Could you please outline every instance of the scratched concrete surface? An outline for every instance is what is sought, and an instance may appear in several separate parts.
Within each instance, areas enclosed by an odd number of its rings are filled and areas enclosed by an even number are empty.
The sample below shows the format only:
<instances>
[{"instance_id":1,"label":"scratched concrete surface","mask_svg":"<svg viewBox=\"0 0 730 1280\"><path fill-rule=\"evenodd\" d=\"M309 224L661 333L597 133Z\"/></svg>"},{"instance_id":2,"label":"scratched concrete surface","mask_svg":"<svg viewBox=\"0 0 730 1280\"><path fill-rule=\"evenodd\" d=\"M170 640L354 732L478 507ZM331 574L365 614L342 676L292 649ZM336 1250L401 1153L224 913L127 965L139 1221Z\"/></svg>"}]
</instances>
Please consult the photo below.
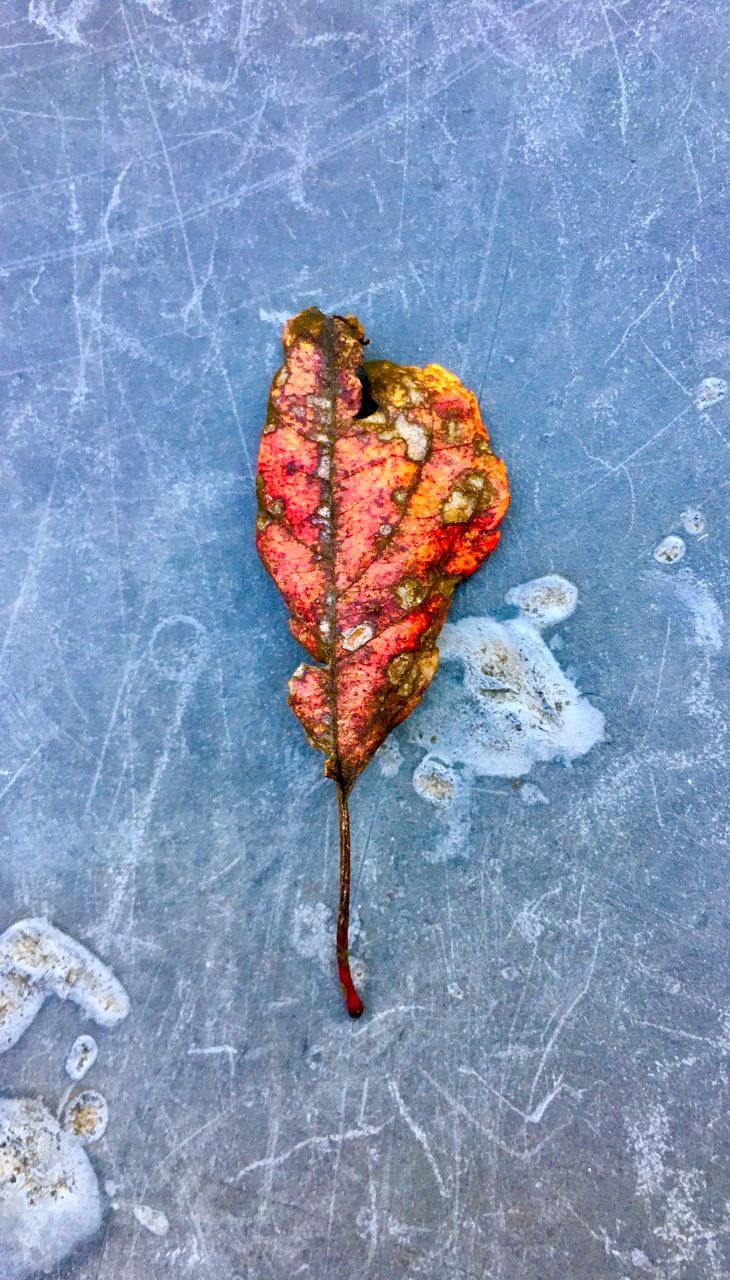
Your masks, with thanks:
<instances>
[{"instance_id":1,"label":"scratched concrete surface","mask_svg":"<svg viewBox=\"0 0 730 1280\"><path fill-rule=\"evenodd\" d=\"M105 1139L87 1149L105 1198L103 1230L59 1267L64 1280L264 1280L423 1277L433 1280L713 1280L730 1275L728 1153L727 791L723 755L723 494L728 472L727 188L727 9L721 0L405 0L212 0L5 0L0 28L2 373L0 928L42 914L101 958L127 987L132 1012L116 1029L94 1028L100 1054L85 1083L105 1094L111 1116ZM442 862L424 857L440 815L411 783L421 753L400 727L401 768L370 766L354 797L355 901L367 1013L358 1025L345 1019L326 950L336 879L335 797L285 700L285 682L302 655L287 631L284 606L254 554L252 470L283 318L307 304L360 313L376 356L449 365L477 390L515 490L503 543L492 562L457 594L453 618L499 612L509 588L557 572L579 588L578 610L559 627L559 663L606 718L607 738L572 765L538 763L528 779L548 802L530 804L510 778L473 778L458 844ZM1 1092L60 1102L65 1054L87 1023L75 1005L51 1000L0 1063ZM684 539L683 559L653 557L669 534Z\"/></svg>"}]
</instances>

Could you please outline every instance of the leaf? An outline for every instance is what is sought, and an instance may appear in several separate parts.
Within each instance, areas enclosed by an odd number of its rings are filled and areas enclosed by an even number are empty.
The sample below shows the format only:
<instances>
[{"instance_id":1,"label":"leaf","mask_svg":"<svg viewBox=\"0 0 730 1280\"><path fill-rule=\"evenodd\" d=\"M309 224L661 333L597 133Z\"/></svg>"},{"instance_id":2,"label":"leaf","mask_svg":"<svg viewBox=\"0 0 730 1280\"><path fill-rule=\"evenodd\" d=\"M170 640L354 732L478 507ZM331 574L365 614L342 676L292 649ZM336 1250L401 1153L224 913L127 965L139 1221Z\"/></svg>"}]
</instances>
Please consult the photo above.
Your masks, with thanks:
<instances>
[{"instance_id":1,"label":"leaf","mask_svg":"<svg viewBox=\"0 0 730 1280\"><path fill-rule=\"evenodd\" d=\"M299 666L291 678L289 702L313 745L326 754L325 773L337 782L340 818L340 905L337 934L338 972L350 1015L359 1016L363 1009L350 975L348 956L350 849L348 797L354 782L394 726L407 717L421 699L438 666L437 640L457 581L474 572L499 541L498 526L510 501L505 465L492 452L475 396L453 374L433 363L422 369L379 360L362 365L365 336L357 317L329 316L312 307L288 321L282 334L286 361L274 378L258 461L257 548L291 611L290 629L315 661Z\"/></svg>"}]
</instances>

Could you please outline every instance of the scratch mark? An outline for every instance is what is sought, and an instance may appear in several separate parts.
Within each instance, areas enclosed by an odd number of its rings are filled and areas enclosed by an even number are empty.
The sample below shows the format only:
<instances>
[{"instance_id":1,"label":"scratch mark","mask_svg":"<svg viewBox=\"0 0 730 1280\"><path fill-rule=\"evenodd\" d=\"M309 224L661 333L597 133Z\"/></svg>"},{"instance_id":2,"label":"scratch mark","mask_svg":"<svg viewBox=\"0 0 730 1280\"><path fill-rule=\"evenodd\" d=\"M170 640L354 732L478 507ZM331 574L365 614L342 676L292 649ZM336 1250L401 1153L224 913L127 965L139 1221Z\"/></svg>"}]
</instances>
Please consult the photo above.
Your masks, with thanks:
<instances>
[{"instance_id":1,"label":"scratch mark","mask_svg":"<svg viewBox=\"0 0 730 1280\"><path fill-rule=\"evenodd\" d=\"M640 340L647 352L662 370L688 398L692 399L692 394L677 378L673 373L661 360L645 341L641 336Z\"/></svg>"},{"instance_id":2,"label":"scratch mark","mask_svg":"<svg viewBox=\"0 0 730 1280\"><path fill-rule=\"evenodd\" d=\"M365 1034L376 1024L387 1018L392 1016L406 1013L427 1012L427 1007L415 1004L411 1005L399 1005L379 1012L370 1016L366 1022L362 1022L358 1024L354 1033L357 1039Z\"/></svg>"},{"instance_id":3,"label":"scratch mark","mask_svg":"<svg viewBox=\"0 0 730 1280\"><path fill-rule=\"evenodd\" d=\"M60 467L66 448L62 447L57 458L53 476L43 512L39 522L35 542L27 563L26 569L19 591L12 608L4 639L0 651L0 671L2 670L6 652L10 646L19 616L29 594L34 588L39 575L48 545L47 530L52 512L55 493Z\"/></svg>"},{"instance_id":4,"label":"scratch mark","mask_svg":"<svg viewBox=\"0 0 730 1280\"><path fill-rule=\"evenodd\" d=\"M527 1151L520 1151L506 1143L497 1131L491 1130L474 1115L473 1110L467 1107L457 1099L450 1092L428 1073L424 1072L425 1078L429 1080L433 1088L443 1096L453 1109L474 1125L478 1131L486 1137L500 1150L523 1163L528 1163L541 1148L544 1143L534 1145ZM472 1074L481 1080L477 1073L464 1067L462 1074Z\"/></svg>"},{"instance_id":5,"label":"scratch mark","mask_svg":"<svg viewBox=\"0 0 730 1280\"><path fill-rule=\"evenodd\" d=\"M715 1043L706 1037L698 1035L673 1027L646 1020L632 1019L636 1025L657 1030L670 1036L701 1043L710 1044Z\"/></svg>"},{"instance_id":6,"label":"scratch mark","mask_svg":"<svg viewBox=\"0 0 730 1280\"><path fill-rule=\"evenodd\" d=\"M262 178L244 185L232 192L217 196L184 212L182 221L187 224L221 209L237 206L241 200L290 181L296 166L290 165ZM425 110L432 100L488 63L493 58L524 71L524 67L509 58L496 48L488 47L486 51L437 82L422 94L417 108L411 105L411 114ZM375 136L385 129L401 122L404 113L400 111L367 123L349 133L341 140L313 153L309 164L314 167L356 146L361 139ZM115 237L115 244L136 243L179 224L179 216L175 215L138 227ZM40 266L67 259L73 254L67 248L48 253L31 255L2 264L4 270L11 271ZM87 240L77 248L78 254L95 254L104 246L100 238ZM381 91L379 86L362 96L366 99Z\"/></svg>"},{"instance_id":7,"label":"scratch mark","mask_svg":"<svg viewBox=\"0 0 730 1280\"><path fill-rule=\"evenodd\" d=\"M690 411L691 405L687 406L642 444L622 459L616 464L605 464L609 469L574 496L561 504L560 509L567 504L576 502L590 492L607 478L623 471L628 463L632 461L659 439Z\"/></svg>"},{"instance_id":8,"label":"scratch mark","mask_svg":"<svg viewBox=\"0 0 730 1280\"><path fill-rule=\"evenodd\" d=\"M505 139L502 151L500 172L494 197L485 244L481 252L481 266L473 301L471 321L465 343L463 365L468 355L471 345L472 336L480 309L484 286L491 255L499 210L501 205L507 171L508 171L516 111L517 92L516 88L512 95Z\"/></svg>"},{"instance_id":9,"label":"scratch mark","mask_svg":"<svg viewBox=\"0 0 730 1280\"><path fill-rule=\"evenodd\" d=\"M503 276L500 294L491 337L490 345L477 399L481 404L481 398L484 388L488 371L490 366L506 291L506 287L513 254L513 245L511 241L509 248L508 257Z\"/></svg>"},{"instance_id":10,"label":"scratch mark","mask_svg":"<svg viewBox=\"0 0 730 1280\"><path fill-rule=\"evenodd\" d=\"M558 1095L566 1089L561 1074L554 1086L531 1110L527 1111L522 1110L502 1094L483 1077L471 1068L459 1068L459 1073L463 1075L470 1075L476 1078L510 1110L521 1117L526 1123L539 1124L548 1108Z\"/></svg>"},{"instance_id":11,"label":"scratch mark","mask_svg":"<svg viewBox=\"0 0 730 1280\"><path fill-rule=\"evenodd\" d=\"M694 181L697 193L698 205L702 206L703 200L698 174L686 134L683 137L690 168Z\"/></svg>"},{"instance_id":12,"label":"scratch mark","mask_svg":"<svg viewBox=\"0 0 730 1280\"><path fill-rule=\"evenodd\" d=\"M225 1045L217 1045L206 1047L192 1047L188 1049L188 1056L200 1055L203 1056L214 1056L227 1054L230 1055L236 1055L238 1051L233 1045L223 1044Z\"/></svg>"},{"instance_id":13,"label":"scratch mark","mask_svg":"<svg viewBox=\"0 0 730 1280\"><path fill-rule=\"evenodd\" d=\"M388 1085L396 1103L400 1114L416 1140L423 1150L436 1180L442 1198L448 1198L448 1193L433 1154L425 1132L411 1116L404 1103L395 1081L392 1077L388 1077Z\"/></svg>"},{"instance_id":14,"label":"scratch mark","mask_svg":"<svg viewBox=\"0 0 730 1280\"><path fill-rule=\"evenodd\" d=\"M629 118L627 96L626 89L622 67L613 30L610 24L603 0L599 0L599 4L604 20L612 47L618 75L621 107L620 112L620 127L623 143L626 143L626 132Z\"/></svg>"},{"instance_id":15,"label":"scratch mark","mask_svg":"<svg viewBox=\"0 0 730 1280\"><path fill-rule=\"evenodd\" d=\"M625 475L629 488L631 504L631 519L625 531L625 537L628 537L634 527L636 515L636 499L633 481L628 467L624 464L618 469Z\"/></svg>"},{"instance_id":16,"label":"scratch mark","mask_svg":"<svg viewBox=\"0 0 730 1280\"><path fill-rule=\"evenodd\" d=\"M337 1144L333 1171L326 1240L322 1271L322 1280L326 1280L329 1272L329 1260L336 1199L339 1187L339 1172L342 1150L342 1139ZM349 1076L352 1047L352 1035L348 1039L340 1107L340 1134L344 1133L346 1100L349 1083Z\"/></svg>"},{"instance_id":17,"label":"scratch mark","mask_svg":"<svg viewBox=\"0 0 730 1280\"><path fill-rule=\"evenodd\" d=\"M136 656L136 650L140 637L139 632L132 642L127 660L124 667L102 745L97 765L85 803L84 813L88 813L93 802L103 769L106 755L117 720L124 695L132 678L139 666L139 661L135 660Z\"/></svg>"},{"instance_id":18,"label":"scratch mark","mask_svg":"<svg viewBox=\"0 0 730 1280\"><path fill-rule=\"evenodd\" d=\"M649 773L653 794L655 809L657 816L658 825L663 828L664 824L659 804L656 781L652 770Z\"/></svg>"},{"instance_id":19,"label":"scratch mark","mask_svg":"<svg viewBox=\"0 0 730 1280\"><path fill-rule=\"evenodd\" d=\"M121 206L121 188L125 178L134 161L128 160L118 175L102 218L102 224L109 254L113 256L114 248L109 233L109 222L114 212Z\"/></svg>"},{"instance_id":20,"label":"scratch mark","mask_svg":"<svg viewBox=\"0 0 730 1280\"><path fill-rule=\"evenodd\" d=\"M193 292L183 312L184 319L193 314L207 327L202 307L202 295L207 283L207 279L199 283L193 261L184 213L180 201L169 152L150 95L124 5L121 10L130 46L150 118L158 138L176 213L176 220L182 240ZM253 469L249 450L238 412L228 372L223 360L220 345L220 338L217 333L210 341L216 365L225 385L240 438L249 476L253 479Z\"/></svg>"},{"instance_id":21,"label":"scratch mark","mask_svg":"<svg viewBox=\"0 0 730 1280\"><path fill-rule=\"evenodd\" d=\"M193 298L191 304L195 303L200 306L195 268L193 263L188 236L167 146L149 93L145 76L142 69L132 31L127 16L125 5L120 5L122 17L127 33L130 47L150 117L159 141L175 207L189 271L194 290Z\"/></svg>"},{"instance_id":22,"label":"scratch mark","mask_svg":"<svg viewBox=\"0 0 730 1280\"><path fill-rule=\"evenodd\" d=\"M237 1104L232 1103L215 1116L210 1119L176 1143L161 1160L157 1162L155 1172L159 1173L162 1168L169 1163L178 1152L205 1132L221 1123L235 1108ZM146 1194L148 1184L144 1183L143 1194Z\"/></svg>"},{"instance_id":23,"label":"scratch mark","mask_svg":"<svg viewBox=\"0 0 730 1280\"><path fill-rule=\"evenodd\" d=\"M402 238L405 202L409 160L410 130L410 89L411 69L410 0L405 1L405 84L404 88L405 98L405 106L403 132L403 153L401 191L397 238L398 247L402 247Z\"/></svg>"},{"instance_id":24,"label":"scratch mark","mask_svg":"<svg viewBox=\"0 0 730 1280\"><path fill-rule=\"evenodd\" d=\"M17 780L25 771L44 745L44 742L40 742L33 751L21 764L0 792L0 802L11 789Z\"/></svg>"},{"instance_id":25,"label":"scratch mark","mask_svg":"<svg viewBox=\"0 0 730 1280\"><path fill-rule=\"evenodd\" d=\"M556 1025L544 1049L531 1086L528 1105L532 1110L537 1086L547 1061L567 1022L587 993L592 980L599 948L602 938L603 918L599 922L595 944L585 981L577 993L565 1008Z\"/></svg>"},{"instance_id":26,"label":"scratch mark","mask_svg":"<svg viewBox=\"0 0 730 1280\"><path fill-rule=\"evenodd\" d=\"M376 1255L379 1241L378 1232L377 1195L372 1170L369 1164L368 1169L368 1178L369 1210L367 1224L367 1228L369 1239L367 1256L365 1262L365 1272L369 1271Z\"/></svg>"},{"instance_id":27,"label":"scratch mark","mask_svg":"<svg viewBox=\"0 0 730 1280\"><path fill-rule=\"evenodd\" d=\"M340 1148L343 1143L357 1140L361 1138L374 1136L382 1132L388 1124L392 1123L392 1118L380 1125L360 1126L332 1134L312 1136L297 1143L288 1150L277 1155L264 1157L250 1163L236 1173L236 1181L241 1181L252 1172L270 1165L280 1165L286 1162L299 1151L311 1147L328 1148L334 1146Z\"/></svg>"},{"instance_id":28,"label":"scratch mark","mask_svg":"<svg viewBox=\"0 0 730 1280\"><path fill-rule=\"evenodd\" d=\"M603 363L608 364L621 349L629 336L654 309L667 294L674 280L683 268L682 261L678 260L677 266L658 293L648 304L643 311L628 324L621 338Z\"/></svg>"},{"instance_id":29,"label":"scratch mark","mask_svg":"<svg viewBox=\"0 0 730 1280\"><path fill-rule=\"evenodd\" d=\"M667 618L665 637L660 663L654 700L652 709L642 741L642 746L645 741L656 714L660 695L663 677L671 628L671 619Z\"/></svg>"},{"instance_id":30,"label":"scratch mark","mask_svg":"<svg viewBox=\"0 0 730 1280\"><path fill-rule=\"evenodd\" d=\"M241 861L245 854L241 853L232 860L223 868L208 878L205 883L205 887L208 887L219 880L241 862Z\"/></svg>"}]
</instances>

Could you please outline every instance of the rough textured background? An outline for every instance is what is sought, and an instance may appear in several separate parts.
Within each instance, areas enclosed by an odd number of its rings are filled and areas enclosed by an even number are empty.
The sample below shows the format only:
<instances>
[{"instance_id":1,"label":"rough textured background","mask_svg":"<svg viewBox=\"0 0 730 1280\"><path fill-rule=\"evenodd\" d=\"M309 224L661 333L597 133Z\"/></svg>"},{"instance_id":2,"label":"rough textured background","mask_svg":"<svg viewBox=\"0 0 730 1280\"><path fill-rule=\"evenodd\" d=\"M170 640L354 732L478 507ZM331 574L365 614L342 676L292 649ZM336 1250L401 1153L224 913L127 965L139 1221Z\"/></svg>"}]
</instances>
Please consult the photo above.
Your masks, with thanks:
<instances>
[{"instance_id":1,"label":"rough textured background","mask_svg":"<svg viewBox=\"0 0 730 1280\"><path fill-rule=\"evenodd\" d=\"M75 1280L264 1280L426 1277L430 1280L705 1280L730 1275L726 1057L730 1042L721 666L722 526L729 400L696 398L701 381L728 376L727 293L727 7L719 0L430 0L424 4L378 0L194 0L5 0L0 31L0 115L2 119L2 678L0 927L40 913L103 956L128 987L133 1011L115 1031L95 1031L101 1051L88 1081L108 1097L112 1122L90 1158L120 1188L104 1232L61 1271ZM425 860L437 814L411 785L420 752L398 731L405 766L388 778L373 764L352 801L366 1018L350 1025L318 938L336 891L335 798L285 701L285 682L302 655L287 632L284 605L254 554L251 475L283 318L308 303L360 313L378 357L447 364L478 390L515 497L499 553L458 595L452 617L493 611L517 582L558 571L580 588L578 611L562 627L560 660L605 715L610 738L569 769L542 763L531 774L550 803L526 805L509 779L474 781L464 841L446 862ZM84 1025L75 1006L49 1001L23 1039L0 1060L2 1090L59 1100L65 1052ZM128 1209L140 1200L168 1214L169 1234L154 1236ZM672 531L688 544L681 564L657 564L652 550ZM704 513L707 536L686 535L679 516L690 505Z\"/></svg>"}]
</instances>

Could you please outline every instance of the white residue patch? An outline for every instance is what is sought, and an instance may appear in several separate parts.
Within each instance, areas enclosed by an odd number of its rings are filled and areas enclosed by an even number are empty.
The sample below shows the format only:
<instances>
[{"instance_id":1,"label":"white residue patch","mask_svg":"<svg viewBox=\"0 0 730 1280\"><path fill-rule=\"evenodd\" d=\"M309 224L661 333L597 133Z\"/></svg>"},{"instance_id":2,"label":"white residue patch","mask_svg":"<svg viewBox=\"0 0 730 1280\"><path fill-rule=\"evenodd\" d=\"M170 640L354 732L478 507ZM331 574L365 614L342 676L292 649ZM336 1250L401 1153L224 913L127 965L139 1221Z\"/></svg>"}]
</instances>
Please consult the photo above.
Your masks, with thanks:
<instances>
[{"instance_id":1,"label":"white residue patch","mask_svg":"<svg viewBox=\"0 0 730 1280\"><path fill-rule=\"evenodd\" d=\"M651 1261L645 1251L636 1248L631 1250L631 1261L633 1265L641 1269L649 1270L650 1271L654 1269Z\"/></svg>"},{"instance_id":2,"label":"white residue patch","mask_svg":"<svg viewBox=\"0 0 730 1280\"><path fill-rule=\"evenodd\" d=\"M659 1193L663 1190L665 1178L665 1156L668 1150L669 1130L667 1115L661 1105L655 1103L646 1107L640 1116L628 1124L636 1164L637 1188L642 1197L648 1198Z\"/></svg>"},{"instance_id":3,"label":"white residue patch","mask_svg":"<svg viewBox=\"0 0 730 1280\"><path fill-rule=\"evenodd\" d=\"M304 958L322 961L328 948L334 921L333 914L324 902L308 903L301 903L295 908L292 932L292 942L297 952Z\"/></svg>"},{"instance_id":4,"label":"white residue patch","mask_svg":"<svg viewBox=\"0 0 730 1280\"><path fill-rule=\"evenodd\" d=\"M661 563L672 564L682 559L685 554L686 546L684 540L677 535L667 535L656 547L653 553L654 559Z\"/></svg>"},{"instance_id":5,"label":"white residue patch","mask_svg":"<svg viewBox=\"0 0 730 1280\"><path fill-rule=\"evenodd\" d=\"M433 805L439 807L447 807L453 800L456 788L456 776L453 769L434 756L427 755L416 768L413 775L413 786L419 795Z\"/></svg>"},{"instance_id":6,"label":"white residue patch","mask_svg":"<svg viewBox=\"0 0 730 1280\"><path fill-rule=\"evenodd\" d=\"M129 1000L123 987L108 967L91 952L43 919L20 920L0 935L0 1052L7 1050L17 1041L33 1020L48 994L55 994L60 1000L71 999L92 1020L105 1027L114 1026L129 1013Z\"/></svg>"},{"instance_id":7,"label":"white residue patch","mask_svg":"<svg viewBox=\"0 0 730 1280\"><path fill-rule=\"evenodd\" d=\"M21 1280L39 1273L48 1273L80 1243L95 1234L101 1225L102 1205L96 1176L81 1144L74 1135L64 1132L40 1100L0 1098L0 1236L3 1280Z\"/></svg>"},{"instance_id":8,"label":"white residue patch","mask_svg":"<svg viewBox=\"0 0 730 1280\"><path fill-rule=\"evenodd\" d=\"M98 1047L93 1035L80 1035L74 1042L66 1058L65 1067L66 1073L72 1080L77 1081L83 1078L93 1065L98 1055Z\"/></svg>"},{"instance_id":9,"label":"white residue patch","mask_svg":"<svg viewBox=\"0 0 730 1280\"><path fill-rule=\"evenodd\" d=\"M695 403L698 410L703 411L725 399L728 388L726 380L719 377L706 377L699 385L696 392Z\"/></svg>"},{"instance_id":10,"label":"white residue patch","mask_svg":"<svg viewBox=\"0 0 730 1280\"><path fill-rule=\"evenodd\" d=\"M93 1090L85 1090L74 1097L65 1106L61 1120L63 1129L77 1137L80 1142L86 1145L99 1141L106 1131L109 1118L108 1105L103 1095Z\"/></svg>"},{"instance_id":11,"label":"white residue patch","mask_svg":"<svg viewBox=\"0 0 730 1280\"><path fill-rule=\"evenodd\" d=\"M542 898L528 902L524 905L513 921L511 928L516 928L522 936L530 945L534 945L543 935L546 926L546 922L542 909Z\"/></svg>"},{"instance_id":12,"label":"white residue patch","mask_svg":"<svg viewBox=\"0 0 730 1280\"><path fill-rule=\"evenodd\" d=\"M27 15L28 21L37 24L51 36L53 40L67 41L71 44L79 46L87 44L87 40L80 30L81 26L89 19L95 8L95 0L72 0L72 3L61 3L57 0L31 0Z\"/></svg>"},{"instance_id":13,"label":"white residue patch","mask_svg":"<svg viewBox=\"0 0 730 1280\"><path fill-rule=\"evenodd\" d=\"M169 1222L165 1213L145 1204L133 1205L133 1213L138 1222L153 1234L160 1236L167 1234L169 1227Z\"/></svg>"},{"instance_id":14,"label":"white residue patch","mask_svg":"<svg viewBox=\"0 0 730 1280\"><path fill-rule=\"evenodd\" d=\"M299 955L306 959L314 960L329 970L334 962L335 936L335 913L322 901L312 903L304 902L298 904L294 911L291 935L292 944ZM350 922L350 945L354 942L359 934L360 922L357 910L352 908Z\"/></svg>"},{"instance_id":15,"label":"white residue patch","mask_svg":"<svg viewBox=\"0 0 730 1280\"><path fill-rule=\"evenodd\" d=\"M444 627L440 640L441 660L445 669L409 722L409 737L445 766L462 766L474 776L518 777L527 773L536 762L560 759L568 764L588 751L604 737L604 715L587 700L560 667L544 641L541 629L571 615L578 599L575 587L564 579L551 575L514 588L506 598L521 610L517 618L503 622L491 617L470 617Z\"/></svg>"},{"instance_id":16,"label":"white residue patch","mask_svg":"<svg viewBox=\"0 0 730 1280\"><path fill-rule=\"evenodd\" d=\"M526 783L521 787L519 792L520 798L525 805L532 806L539 804L549 804L548 798L539 787L530 783Z\"/></svg>"},{"instance_id":17,"label":"white residue patch","mask_svg":"<svg viewBox=\"0 0 730 1280\"><path fill-rule=\"evenodd\" d=\"M699 509L693 508L686 508L681 514L680 518L686 532L693 536L700 536L706 529L706 520L704 515Z\"/></svg>"},{"instance_id":18,"label":"white residue patch","mask_svg":"<svg viewBox=\"0 0 730 1280\"><path fill-rule=\"evenodd\" d=\"M644 1250L632 1249L631 1262L659 1276L686 1274L682 1263L688 1263L693 1274L718 1278L725 1273L719 1264L717 1247L720 1234L714 1216L708 1221L708 1187L706 1174L695 1168L678 1168L674 1158L670 1117L660 1101L644 1099L640 1109L635 1109L627 1124L635 1161L637 1188L651 1215L653 1236L667 1244L671 1262L667 1271L655 1260L651 1263Z\"/></svg>"},{"instance_id":19,"label":"white residue patch","mask_svg":"<svg viewBox=\"0 0 730 1280\"><path fill-rule=\"evenodd\" d=\"M518 609L524 616L533 620L536 626L542 628L554 625L570 617L574 612L577 604L578 594L577 588L567 580L557 575L548 575L513 588L507 592L506 601Z\"/></svg>"},{"instance_id":20,"label":"white residue patch","mask_svg":"<svg viewBox=\"0 0 730 1280\"><path fill-rule=\"evenodd\" d=\"M389 737L378 750L376 758L381 774L385 777L392 777L397 774L403 762L403 755L394 737Z\"/></svg>"},{"instance_id":21,"label":"white residue patch","mask_svg":"<svg viewBox=\"0 0 730 1280\"><path fill-rule=\"evenodd\" d=\"M289 311L285 310L281 311L259 307L259 319L265 323L270 323L280 327L284 325L290 317Z\"/></svg>"},{"instance_id":22,"label":"white residue patch","mask_svg":"<svg viewBox=\"0 0 730 1280\"><path fill-rule=\"evenodd\" d=\"M724 625L723 612L707 584L697 577L689 569L683 569L671 584L673 593L688 612L693 626L693 641L699 647L719 652L723 644L722 632Z\"/></svg>"}]
</instances>

